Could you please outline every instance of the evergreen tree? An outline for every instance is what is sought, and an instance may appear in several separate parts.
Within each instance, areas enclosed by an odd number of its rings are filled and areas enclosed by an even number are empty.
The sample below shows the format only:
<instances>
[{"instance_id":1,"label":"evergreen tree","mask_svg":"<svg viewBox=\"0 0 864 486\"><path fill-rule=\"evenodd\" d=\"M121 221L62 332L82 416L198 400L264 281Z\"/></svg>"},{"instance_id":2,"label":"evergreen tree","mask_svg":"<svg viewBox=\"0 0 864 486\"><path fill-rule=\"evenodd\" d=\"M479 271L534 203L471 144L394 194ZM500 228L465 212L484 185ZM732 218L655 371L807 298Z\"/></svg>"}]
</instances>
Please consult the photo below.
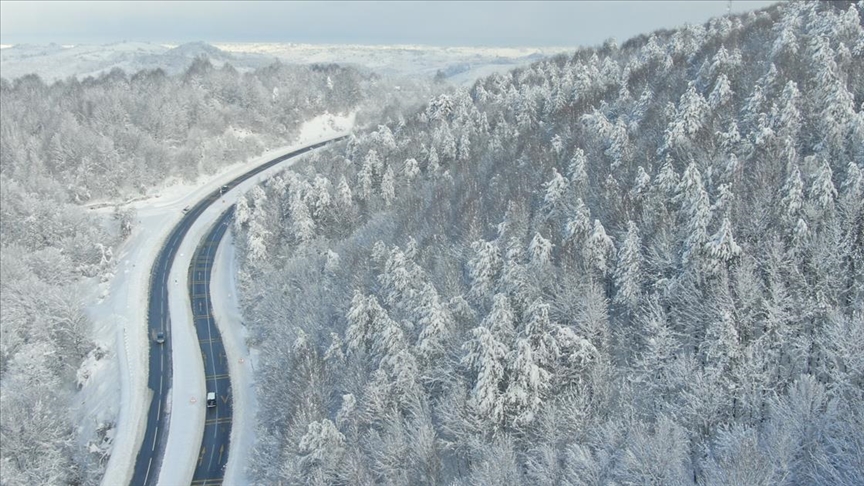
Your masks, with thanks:
<instances>
[{"instance_id":1,"label":"evergreen tree","mask_svg":"<svg viewBox=\"0 0 864 486\"><path fill-rule=\"evenodd\" d=\"M781 201L781 205L783 213L783 218L787 225L792 225L796 223L802 213L804 201L803 182L797 164L792 167L792 169L783 188L783 196Z\"/></svg>"},{"instance_id":2,"label":"evergreen tree","mask_svg":"<svg viewBox=\"0 0 864 486\"><path fill-rule=\"evenodd\" d=\"M322 420L309 423L307 432L301 439L298 445L298 450L302 457L300 464L302 476L306 482L321 482L326 483L335 481L344 452L345 437L328 418Z\"/></svg>"},{"instance_id":3,"label":"evergreen tree","mask_svg":"<svg viewBox=\"0 0 864 486\"><path fill-rule=\"evenodd\" d=\"M691 262L700 255L703 247L708 240L707 227L711 218L708 196L703 185L701 175L695 164L691 163L685 171L680 183L676 200L680 202L684 220L686 233L682 257L682 261L686 264Z\"/></svg>"},{"instance_id":4,"label":"evergreen tree","mask_svg":"<svg viewBox=\"0 0 864 486\"><path fill-rule=\"evenodd\" d=\"M484 299L491 295L501 271L503 263L498 246L493 242L489 242L480 240L472 243L472 248L475 252L474 257L468 263L468 270L472 283L471 293L478 299Z\"/></svg>"},{"instance_id":5,"label":"evergreen tree","mask_svg":"<svg viewBox=\"0 0 864 486\"><path fill-rule=\"evenodd\" d=\"M576 200L574 209L564 229L566 239L572 239L580 243L587 237L591 228L590 212L583 202L581 198Z\"/></svg>"},{"instance_id":6,"label":"evergreen tree","mask_svg":"<svg viewBox=\"0 0 864 486\"><path fill-rule=\"evenodd\" d=\"M834 207L834 202L837 196L837 191L833 182L833 173L827 160L820 158L818 167L814 175L808 196L811 203L815 205L823 214L832 211Z\"/></svg>"},{"instance_id":7,"label":"evergreen tree","mask_svg":"<svg viewBox=\"0 0 864 486\"><path fill-rule=\"evenodd\" d=\"M717 272L732 260L741 256L741 247L734 241L731 228L731 224L728 218L724 218L718 231L707 240L704 251L709 263L709 269L714 272Z\"/></svg>"},{"instance_id":8,"label":"evergreen tree","mask_svg":"<svg viewBox=\"0 0 864 486\"><path fill-rule=\"evenodd\" d=\"M641 244L637 225L632 221L628 221L628 233L618 251L617 262L613 275L617 291L615 295L615 301L625 305L629 308L635 310L641 298L642 267Z\"/></svg>"},{"instance_id":9,"label":"evergreen tree","mask_svg":"<svg viewBox=\"0 0 864 486\"><path fill-rule=\"evenodd\" d=\"M548 385L550 374L538 362L528 337L518 337L515 343L515 347L507 356L508 386L504 396L508 411L515 426L528 425L533 421L543 401L543 395Z\"/></svg>"},{"instance_id":10,"label":"evergreen tree","mask_svg":"<svg viewBox=\"0 0 864 486\"><path fill-rule=\"evenodd\" d=\"M243 225L249 221L250 215L250 209L248 203L247 197L244 195L239 197L235 207L233 219L234 230L239 233L241 230Z\"/></svg>"},{"instance_id":11,"label":"evergreen tree","mask_svg":"<svg viewBox=\"0 0 864 486\"><path fill-rule=\"evenodd\" d=\"M729 83L727 76L723 73L721 73L716 80L715 85L708 99L708 103L711 108L716 111L721 107L726 105L731 101L734 94Z\"/></svg>"},{"instance_id":12,"label":"evergreen tree","mask_svg":"<svg viewBox=\"0 0 864 486\"><path fill-rule=\"evenodd\" d=\"M337 203L341 209L351 208L353 200L353 195L351 190L344 175L340 179L340 181L337 190Z\"/></svg>"},{"instance_id":13,"label":"evergreen tree","mask_svg":"<svg viewBox=\"0 0 864 486\"><path fill-rule=\"evenodd\" d=\"M395 182L392 167L388 166L383 176L380 187L382 196L386 205L391 206L396 197L395 190Z\"/></svg>"},{"instance_id":14,"label":"evergreen tree","mask_svg":"<svg viewBox=\"0 0 864 486\"><path fill-rule=\"evenodd\" d=\"M292 228L294 235L300 242L307 243L315 237L315 231L316 225L310 214L305 201L299 196L292 197L291 206Z\"/></svg>"},{"instance_id":15,"label":"evergreen tree","mask_svg":"<svg viewBox=\"0 0 864 486\"><path fill-rule=\"evenodd\" d=\"M552 251L553 246L551 242L543 237L537 232L530 242L528 250L530 255L530 262L535 266L542 269L548 268L551 263Z\"/></svg>"},{"instance_id":16,"label":"evergreen tree","mask_svg":"<svg viewBox=\"0 0 864 486\"><path fill-rule=\"evenodd\" d=\"M592 231L585 244L584 251L584 257L586 262L591 269L603 276L609 271L609 267L608 260L614 252L614 245L611 238L606 234L605 229L599 220L595 219Z\"/></svg>"},{"instance_id":17,"label":"evergreen tree","mask_svg":"<svg viewBox=\"0 0 864 486\"><path fill-rule=\"evenodd\" d=\"M696 90L695 86L692 82L688 89L680 98L675 117L666 129L664 149L674 151L682 151L691 147L699 132L706 126L711 110L708 102Z\"/></svg>"},{"instance_id":18,"label":"evergreen tree","mask_svg":"<svg viewBox=\"0 0 864 486\"><path fill-rule=\"evenodd\" d=\"M583 191L584 191L589 183L589 181L586 169L587 160L584 151L580 148L576 148L570 163L568 171L569 177L572 184L577 195L584 197Z\"/></svg>"},{"instance_id":19,"label":"evergreen tree","mask_svg":"<svg viewBox=\"0 0 864 486\"><path fill-rule=\"evenodd\" d=\"M447 345L451 339L454 326L452 316L447 308L441 301L437 291L431 284L426 284L421 290L420 298L422 303L416 311L420 316L418 323L421 329L416 346L418 355L422 362L428 365L447 354Z\"/></svg>"},{"instance_id":20,"label":"evergreen tree","mask_svg":"<svg viewBox=\"0 0 864 486\"><path fill-rule=\"evenodd\" d=\"M505 378L506 359L509 353L508 347L502 340L505 336L498 336L487 327L482 325L472 329L472 338L463 345L466 354L461 361L476 374L476 381L472 389L470 401L479 417L494 427L498 427L502 425L504 417L505 405L501 392Z\"/></svg>"},{"instance_id":21,"label":"evergreen tree","mask_svg":"<svg viewBox=\"0 0 864 486\"><path fill-rule=\"evenodd\" d=\"M569 185L568 181L553 168L553 175L551 180L544 184L545 189L544 202L544 210L549 218L555 217L565 212L566 208L566 197Z\"/></svg>"}]
</instances>

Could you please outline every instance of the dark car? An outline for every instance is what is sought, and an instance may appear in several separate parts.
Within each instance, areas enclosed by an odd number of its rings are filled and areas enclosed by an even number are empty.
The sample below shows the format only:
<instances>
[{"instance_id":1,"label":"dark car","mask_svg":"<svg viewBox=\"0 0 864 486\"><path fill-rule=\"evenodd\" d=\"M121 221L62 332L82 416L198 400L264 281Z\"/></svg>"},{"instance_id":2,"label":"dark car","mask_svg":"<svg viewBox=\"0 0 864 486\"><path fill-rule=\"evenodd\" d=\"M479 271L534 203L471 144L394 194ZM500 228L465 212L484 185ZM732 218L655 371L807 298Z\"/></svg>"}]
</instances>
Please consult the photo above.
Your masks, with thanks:
<instances>
[{"instance_id":1,"label":"dark car","mask_svg":"<svg viewBox=\"0 0 864 486\"><path fill-rule=\"evenodd\" d=\"M155 342L159 344L161 344L165 342L165 335L164 331L158 331L155 336Z\"/></svg>"}]
</instances>

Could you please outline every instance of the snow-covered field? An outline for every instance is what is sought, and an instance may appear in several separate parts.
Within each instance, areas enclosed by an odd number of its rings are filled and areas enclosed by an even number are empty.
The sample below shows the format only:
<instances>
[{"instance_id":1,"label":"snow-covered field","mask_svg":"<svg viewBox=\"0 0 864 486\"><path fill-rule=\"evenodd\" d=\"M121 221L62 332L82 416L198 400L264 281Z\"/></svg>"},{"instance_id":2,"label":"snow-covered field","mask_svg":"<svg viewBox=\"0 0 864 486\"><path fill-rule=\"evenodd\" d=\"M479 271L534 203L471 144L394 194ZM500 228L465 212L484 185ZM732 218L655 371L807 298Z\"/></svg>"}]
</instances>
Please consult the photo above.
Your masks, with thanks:
<instances>
[{"instance_id":1,"label":"snow-covered field","mask_svg":"<svg viewBox=\"0 0 864 486\"><path fill-rule=\"evenodd\" d=\"M434 76L439 69L459 84L469 83L494 71L504 71L530 63L540 58L576 50L572 47L520 47L516 48L486 47L445 47L414 45L376 45L256 43L214 43L213 45L224 51L236 54L259 54L275 57L286 63L329 63L354 64L366 67L384 74Z\"/></svg>"},{"instance_id":2,"label":"snow-covered field","mask_svg":"<svg viewBox=\"0 0 864 486\"><path fill-rule=\"evenodd\" d=\"M145 69L160 68L170 74L181 72L186 69L197 56L206 56L216 67L228 62L242 71L273 63L274 57L253 54L236 56L219 50L208 44L199 42L174 46L142 42L119 42L105 45L75 45L63 46L55 44L43 45L22 45L8 46L0 51L0 69L4 78L11 79L35 72L46 81L51 82L74 76L82 79L88 76L97 76L118 67L129 73Z\"/></svg>"},{"instance_id":3,"label":"snow-covered field","mask_svg":"<svg viewBox=\"0 0 864 486\"><path fill-rule=\"evenodd\" d=\"M337 116L327 114L305 123L297 140L292 145L272 150L253 160L228 166L217 175L200 179L196 184L178 184L163 188L149 198L132 202L128 206L136 210L138 223L130 237L117 253L117 268L114 278L98 285L89 299L88 313L94 321L94 341L104 350L105 356L99 360L88 360L79 406L81 423L94 424L117 421L111 455L103 481L105 485L128 484L146 424L146 412L150 397L147 385L149 339L147 334L146 305L151 265L170 230L182 218L182 210L227 181L257 165L289 151L350 131L355 115ZM169 304L172 310L172 331L174 368L171 403L171 426L165 458L160 476L160 484L171 485L190 481L203 427L203 405L204 383L198 346L191 324L191 313L187 292L169 292ZM194 247L218 215L254 184L297 160L291 159L238 186L201 216L185 238L172 269L178 289L185 289L186 272ZM220 324L229 358L247 356L241 332L226 325L237 322L236 297L233 306L213 309L227 316ZM250 432L254 427L254 400L239 392L235 398L235 427ZM219 267L219 284L212 289L218 294L236 296L228 265ZM227 473L235 480L225 484L242 484L243 456L236 458L231 455ZM251 369L232 377L232 389L252 391ZM239 434L236 444L251 444L251 436ZM192 396L197 397L197 406L189 403ZM231 251L226 249L219 254L230 257ZM92 211L111 211L109 207Z\"/></svg>"},{"instance_id":4,"label":"snow-covered field","mask_svg":"<svg viewBox=\"0 0 864 486\"><path fill-rule=\"evenodd\" d=\"M161 68L170 73L182 72L197 56L206 55L217 67L227 61L242 71L269 64L277 59L288 64L332 63L358 65L386 75L433 77L440 69L454 84L467 84L494 71L505 71L534 61L540 58L575 50L571 47L513 48L469 47L445 47L410 45L377 45L258 43L190 43L177 46L142 42L122 42L106 45L44 46L28 45L5 46L0 52L0 67L3 77L10 79L34 72L49 82L75 76L80 78L98 75L117 67L129 72L145 69Z\"/></svg>"}]
</instances>

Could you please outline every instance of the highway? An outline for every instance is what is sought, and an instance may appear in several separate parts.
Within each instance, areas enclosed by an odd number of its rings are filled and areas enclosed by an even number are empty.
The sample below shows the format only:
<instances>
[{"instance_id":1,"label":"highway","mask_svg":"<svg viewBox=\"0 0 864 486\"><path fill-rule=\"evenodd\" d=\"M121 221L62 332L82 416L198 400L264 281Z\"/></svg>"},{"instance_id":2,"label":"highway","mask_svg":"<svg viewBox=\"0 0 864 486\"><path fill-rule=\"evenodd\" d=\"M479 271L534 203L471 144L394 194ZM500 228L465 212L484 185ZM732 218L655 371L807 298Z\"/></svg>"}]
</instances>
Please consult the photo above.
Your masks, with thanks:
<instances>
[{"instance_id":1,"label":"highway","mask_svg":"<svg viewBox=\"0 0 864 486\"><path fill-rule=\"evenodd\" d=\"M283 161L346 138L343 136L306 147L283 155L258 166L229 182L222 188L213 191L189 209L180 221L172 230L154 262L151 273L148 307L148 333L150 337L148 387L152 393L147 416L147 428L136 459L130 484L134 486L156 484L167 439L167 432L170 425L170 415L162 412L167 409L168 393L172 379L172 346L168 297L169 275L180 244L192 225L208 206L219 200L223 191L229 190L242 182ZM223 454L227 457L228 439L227 433L218 447L224 446ZM161 344L155 342L156 332L163 332L166 340ZM228 412L227 420L230 424L230 406L217 407ZM206 407L203 398L199 406ZM208 387L215 382L208 380ZM220 463L226 462L224 456ZM220 382L219 386L228 387Z\"/></svg>"},{"instance_id":2,"label":"highway","mask_svg":"<svg viewBox=\"0 0 864 486\"><path fill-rule=\"evenodd\" d=\"M220 217L196 249L189 268L189 289L194 321L204 364L207 392L214 392L216 396L216 406L207 409L204 433L192 482L193 486L210 486L221 485L224 474L223 466L227 463L232 417L232 400L227 357L213 316L210 292L210 280L213 262L218 246L227 229L235 206L231 206Z\"/></svg>"}]
</instances>

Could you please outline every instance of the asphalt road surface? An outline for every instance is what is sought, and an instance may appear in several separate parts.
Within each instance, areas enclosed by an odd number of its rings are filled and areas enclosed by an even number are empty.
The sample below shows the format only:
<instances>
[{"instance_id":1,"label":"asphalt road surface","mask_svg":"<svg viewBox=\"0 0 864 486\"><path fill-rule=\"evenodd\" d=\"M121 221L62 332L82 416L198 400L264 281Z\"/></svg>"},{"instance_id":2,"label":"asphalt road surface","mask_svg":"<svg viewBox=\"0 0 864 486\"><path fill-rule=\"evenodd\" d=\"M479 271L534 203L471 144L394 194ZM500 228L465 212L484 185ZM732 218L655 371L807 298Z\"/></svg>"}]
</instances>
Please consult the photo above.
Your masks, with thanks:
<instances>
[{"instance_id":1,"label":"asphalt road surface","mask_svg":"<svg viewBox=\"0 0 864 486\"><path fill-rule=\"evenodd\" d=\"M150 337L149 370L148 387L152 392L147 419L147 428L137 456L130 485L156 485L167 438L166 432L170 424L169 415L163 412L167 406L167 399L172 377L170 316L168 310L168 291L170 270L181 241L195 221L211 203L218 201L223 191L229 190L238 184L283 161L344 138L338 137L281 156L258 166L211 193L189 209L170 234L154 263L151 273L148 313L148 329ZM224 447L222 459L216 458L223 465L227 459L228 439L230 432L230 407L227 403L215 408L228 410L228 421L224 428L229 430L219 448ZM227 390L227 366L224 382L207 378L208 387L217 385ZM161 344L155 342L155 335L160 331L165 333L165 342ZM199 327L199 318L194 323ZM212 412L208 411L208 421ZM201 406L206 406L202 399ZM210 427L204 431L212 431Z\"/></svg>"},{"instance_id":2,"label":"asphalt road surface","mask_svg":"<svg viewBox=\"0 0 864 486\"><path fill-rule=\"evenodd\" d=\"M206 391L216 393L216 406L207 408L204 434L192 483L196 486L208 486L221 485L227 460L232 418L232 398L227 359L223 344L212 314L212 301L210 295L210 280L214 258L219 244L227 229L234 210L233 206L226 210L199 245L194 254L189 270L189 289L194 322L201 350L206 378Z\"/></svg>"}]
</instances>

